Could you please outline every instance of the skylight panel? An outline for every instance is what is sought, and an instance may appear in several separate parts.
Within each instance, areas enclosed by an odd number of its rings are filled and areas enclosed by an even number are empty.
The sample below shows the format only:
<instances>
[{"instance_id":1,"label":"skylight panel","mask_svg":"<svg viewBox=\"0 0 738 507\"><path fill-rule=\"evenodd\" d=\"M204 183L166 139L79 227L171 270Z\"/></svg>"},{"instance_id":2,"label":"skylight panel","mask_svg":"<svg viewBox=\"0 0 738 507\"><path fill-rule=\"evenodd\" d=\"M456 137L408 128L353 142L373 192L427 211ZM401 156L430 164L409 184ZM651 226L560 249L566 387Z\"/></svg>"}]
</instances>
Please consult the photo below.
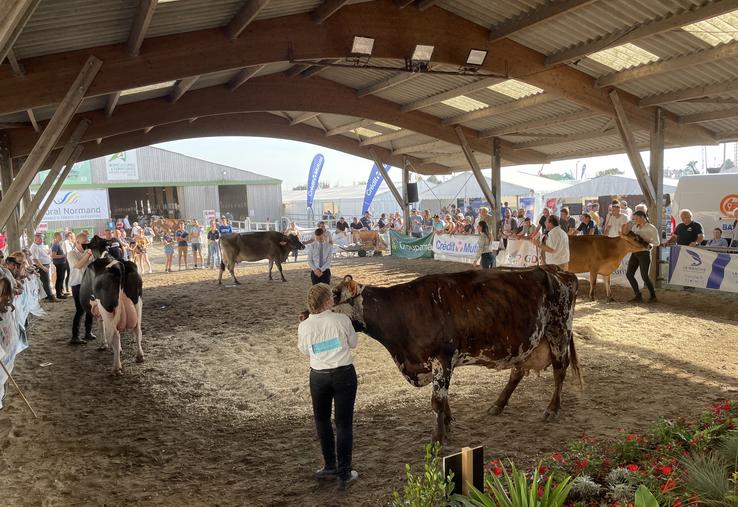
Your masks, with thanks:
<instances>
[{"instance_id":1,"label":"skylight panel","mask_svg":"<svg viewBox=\"0 0 738 507\"><path fill-rule=\"evenodd\" d=\"M375 125L383 127L394 131L398 131L402 128L391 124L390 124L382 122L375 122Z\"/></svg>"},{"instance_id":2,"label":"skylight panel","mask_svg":"<svg viewBox=\"0 0 738 507\"><path fill-rule=\"evenodd\" d=\"M364 127L359 127L351 131L363 137L375 137L381 135L381 133Z\"/></svg>"},{"instance_id":3,"label":"skylight panel","mask_svg":"<svg viewBox=\"0 0 738 507\"><path fill-rule=\"evenodd\" d=\"M600 51L589 55L589 58L598 62L617 71L653 62L659 60L658 56L631 43L627 43L622 45Z\"/></svg>"},{"instance_id":4,"label":"skylight panel","mask_svg":"<svg viewBox=\"0 0 738 507\"><path fill-rule=\"evenodd\" d=\"M688 25L682 27L683 30L706 42L712 46L716 46L725 43L738 40L738 11L732 11L732 12Z\"/></svg>"},{"instance_id":5,"label":"skylight panel","mask_svg":"<svg viewBox=\"0 0 738 507\"><path fill-rule=\"evenodd\" d=\"M168 88L172 87L175 83L175 81L168 81L166 82L160 83L124 90L121 92L121 96L133 95L145 92Z\"/></svg>"},{"instance_id":6,"label":"skylight panel","mask_svg":"<svg viewBox=\"0 0 738 507\"><path fill-rule=\"evenodd\" d=\"M456 97L442 101L443 104L456 108L465 112L469 112L489 107L489 105L485 103L463 95L461 95Z\"/></svg>"},{"instance_id":7,"label":"skylight panel","mask_svg":"<svg viewBox=\"0 0 738 507\"><path fill-rule=\"evenodd\" d=\"M514 79L510 79L488 87L488 89L515 99L523 98L529 96L538 94L543 92L543 90L535 86Z\"/></svg>"}]
</instances>

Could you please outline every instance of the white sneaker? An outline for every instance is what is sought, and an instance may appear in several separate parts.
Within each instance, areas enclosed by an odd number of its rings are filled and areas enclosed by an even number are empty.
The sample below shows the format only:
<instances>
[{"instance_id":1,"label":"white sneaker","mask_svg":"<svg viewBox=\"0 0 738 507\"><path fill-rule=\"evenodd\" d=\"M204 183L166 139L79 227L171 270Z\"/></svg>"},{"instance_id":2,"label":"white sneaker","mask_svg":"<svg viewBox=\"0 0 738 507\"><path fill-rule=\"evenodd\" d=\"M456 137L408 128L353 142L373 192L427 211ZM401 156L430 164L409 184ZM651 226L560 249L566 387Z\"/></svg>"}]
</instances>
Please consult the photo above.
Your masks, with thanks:
<instances>
[{"instance_id":1,"label":"white sneaker","mask_svg":"<svg viewBox=\"0 0 738 507\"><path fill-rule=\"evenodd\" d=\"M338 481L338 490L346 490L354 482L358 479L359 475L357 471L352 470L349 478L344 480L340 479Z\"/></svg>"}]
</instances>

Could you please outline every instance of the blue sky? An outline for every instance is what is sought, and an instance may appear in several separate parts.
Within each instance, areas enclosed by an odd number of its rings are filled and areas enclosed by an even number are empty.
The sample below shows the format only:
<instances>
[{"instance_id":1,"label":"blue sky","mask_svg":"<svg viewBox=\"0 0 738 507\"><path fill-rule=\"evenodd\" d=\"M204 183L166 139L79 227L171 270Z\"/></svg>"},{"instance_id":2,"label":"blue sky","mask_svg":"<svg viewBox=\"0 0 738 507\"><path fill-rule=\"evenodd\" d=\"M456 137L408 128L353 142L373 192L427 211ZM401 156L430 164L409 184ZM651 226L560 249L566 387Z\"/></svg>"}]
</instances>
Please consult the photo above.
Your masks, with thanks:
<instances>
[{"instance_id":1,"label":"blue sky","mask_svg":"<svg viewBox=\"0 0 738 507\"><path fill-rule=\"evenodd\" d=\"M349 185L366 180L373 165L371 161L326 148L304 143L279 139L248 137L214 137L182 140L163 143L156 146L187 155L277 178L283 180L283 189L290 189L295 186L306 183L310 163L315 154L321 153L326 157L320 181L326 181L333 185ZM560 173L569 171L586 163L588 176L594 176L597 171L617 167L629 174L633 174L627 155L612 155L601 157L555 162L544 166L543 173ZM682 168L691 160L699 160L699 168L704 172L703 147L691 147L665 150L665 168ZM707 166L720 165L723 159L723 145L706 147ZM535 174L541 169L540 165L517 166L522 171ZM735 142L727 145L727 158L734 158ZM647 152L643 152L645 160L648 166ZM396 176L399 181L399 171L395 170Z\"/></svg>"}]
</instances>

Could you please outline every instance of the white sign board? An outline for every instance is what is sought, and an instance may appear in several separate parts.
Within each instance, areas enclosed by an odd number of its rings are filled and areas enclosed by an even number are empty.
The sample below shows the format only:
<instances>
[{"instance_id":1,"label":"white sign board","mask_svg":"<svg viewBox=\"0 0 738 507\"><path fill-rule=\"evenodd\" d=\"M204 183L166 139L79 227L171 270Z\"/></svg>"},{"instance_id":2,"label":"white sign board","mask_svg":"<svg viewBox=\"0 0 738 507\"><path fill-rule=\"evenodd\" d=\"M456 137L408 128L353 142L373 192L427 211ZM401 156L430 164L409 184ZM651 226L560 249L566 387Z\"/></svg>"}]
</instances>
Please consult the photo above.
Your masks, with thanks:
<instances>
[{"instance_id":1,"label":"white sign board","mask_svg":"<svg viewBox=\"0 0 738 507\"><path fill-rule=\"evenodd\" d=\"M139 177L138 172L136 150L130 150L128 151L115 153L105 157L107 177L108 181L121 181L138 180Z\"/></svg>"},{"instance_id":2,"label":"white sign board","mask_svg":"<svg viewBox=\"0 0 738 507\"><path fill-rule=\"evenodd\" d=\"M506 251L502 257L502 261L501 265L513 267L528 267L538 265L538 250L532 242L528 240L508 240Z\"/></svg>"},{"instance_id":3,"label":"white sign board","mask_svg":"<svg viewBox=\"0 0 738 507\"><path fill-rule=\"evenodd\" d=\"M671 248L670 256L669 283L678 285L719 290L729 292L738 292L738 255L714 252L704 249L681 246Z\"/></svg>"},{"instance_id":4,"label":"white sign board","mask_svg":"<svg viewBox=\"0 0 738 507\"><path fill-rule=\"evenodd\" d=\"M69 190L57 193L52 203L43 218L43 222L55 222L75 220L104 219L108 218L110 215L108 204L107 190Z\"/></svg>"}]
</instances>

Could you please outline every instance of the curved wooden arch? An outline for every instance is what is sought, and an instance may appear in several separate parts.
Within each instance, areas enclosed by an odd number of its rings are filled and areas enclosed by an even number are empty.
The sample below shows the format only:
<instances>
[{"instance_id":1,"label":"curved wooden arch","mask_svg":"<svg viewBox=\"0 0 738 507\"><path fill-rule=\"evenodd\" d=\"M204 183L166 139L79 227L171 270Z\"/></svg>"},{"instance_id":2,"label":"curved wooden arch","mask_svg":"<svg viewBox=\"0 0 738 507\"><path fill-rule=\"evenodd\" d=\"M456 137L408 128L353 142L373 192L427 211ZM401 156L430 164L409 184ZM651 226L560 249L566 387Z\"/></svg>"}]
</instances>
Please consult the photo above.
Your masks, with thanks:
<instances>
[{"instance_id":1,"label":"curved wooden arch","mask_svg":"<svg viewBox=\"0 0 738 507\"><path fill-rule=\"evenodd\" d=\"M130 103L116 108L115 114L109 119L102 110L78 114L72 124L79 119L88 118L92 124L83 137L83 141L113 136L197 117L237 113L271 111L308 111L320 113L342 114L392 124L405 129L458 145L458 139L452 127L443 126L440 118L418 111L402 113L398 104L375 97L359 98L352 88L319 78L293 80L279 74L250 80L234 92L230 92L225 86L215 86L189 92L173 104L165 97ZM11 157L20 157L28 154L40 135L31 128L9 130ZM508 164L543 163L548 159L542 154L532 150L503 150L503 157ZM492 145L490 140L479 139L476 130L464 129L473 150L491 155ZM69 134L65 133L58 142L62 146Z\"/></svg>"},{"instance_id":2,"label":"curved wooden arch","mask_svg":"<svg viewBox=\"0 0 738 507\"><path fill-rule=\"evenodd\" d=\"M146 133L142 131L131 132L106 138L100 145L95 140L83 143L82 161L142 146L187 138L229 136L244 136L278 138L308 143L333 149L363 158L373 160L368 147L362 147L356 142L346 137L340 136L326 137L322 130L303 124L294 126L290 126L288 121L270 113L238 113L200 118L193 122L183 121L159 126ZM415 157L408 157L415 171L424 174L442 174L448 172L448 168L438 164L425 164ZM375 146L374 150L383 161L397 167L403 167L403 156L392 156L389 151Z\"/></svg>"},{"instance_id":3,"label":"curved wooden arch","mask_svg":"<svg viewBox=\"0 0 738 507\"><path fill-rule=\"evenodd\" d=\"M615 114L606 88L596 88L594 79L586 74L566 66L546 67L544 55L508 39L489 43L487 29L438 7L420 13L409 9L398 10L392 0L377 1L347 6L318 26L307 13L254 22L235 40L230 40L223 29L212 29L153 38L144 40L141 56L131 58L124 43L26 59L23 63L29 73L18 79L6 71L0 77L0 114L22 111L59 102L89 54L93 54L105 62L87 96L103 95L126 89L227 70L290 60L338 58L349 55L354 34L375 37L373 57L404 59L418 43L434 45L433 61L461 65L472 47L490 50L482 68L498 75L518 78L588 108L611 116ZM668 115L667 137L677 144L714 142L714 136L701 126L677 124L673 115ZM642 129L651 129L652 112L638 107L638 97L621 92L621 99L633 125Z\"/></svg>"}]
</instances>

